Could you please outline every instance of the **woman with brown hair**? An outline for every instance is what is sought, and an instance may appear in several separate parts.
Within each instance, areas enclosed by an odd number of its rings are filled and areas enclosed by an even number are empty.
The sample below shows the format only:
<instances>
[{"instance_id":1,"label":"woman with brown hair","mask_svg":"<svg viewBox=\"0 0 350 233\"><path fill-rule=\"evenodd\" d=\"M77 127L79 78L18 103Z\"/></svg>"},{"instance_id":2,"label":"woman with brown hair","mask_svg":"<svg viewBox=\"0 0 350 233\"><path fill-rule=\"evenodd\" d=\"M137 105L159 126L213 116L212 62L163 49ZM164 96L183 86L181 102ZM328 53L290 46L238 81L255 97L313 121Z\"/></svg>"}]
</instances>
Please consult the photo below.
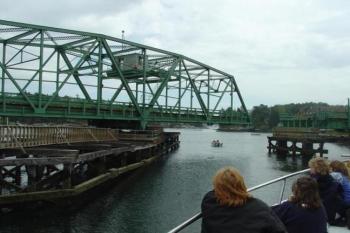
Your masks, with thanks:
<instances>
[{"instance_id":1,"label":"woman with brown hair","mask_svg":"<svg viewBox=\"0 0 350 233\"><path fill-rule=\"evenodd\" d=\"M243 178L238 171L238 170L232 167L228 167L219 170L215 176L213 182L214 190L209 192L204 196L201 207L202 209L202 233L230 233L234 232L245 233L285 233L286 231L283 225L278 218L266 204L260 200L253 197L247 191Z\"/></svg>"},{"instance_id":2,"label":"woman with brown hair","mask_svg":"<svg viewBox=\"0 0 350 233\"><path fill-rule=\"evenodd\" d=\"M330 169L328 164L326 160L322 158L318 157L319 158L314 158L309 161L310 172L312 177L317 181L319 194L326 211L327 215L328 221L331 225L336 225L339 223L335 219L336 213L340 211L342 203L341 192L341 187L333 178L330 174Z\"/></svg>"},{"instance_id":3,"label":"woman with brown hair","mask_svg":"<svg viewBox=\"0 0 350 233\"><path fill-rule=\"evenodd\" d=\"M287 229L288 233L327 233L327 216L324 208L320 199L318 191L317 182L313 179L309 177L301 177L293 184L292 189L292 195L289 200L277 206L273 207L273 209L277 215L285 225Z\"/></svg>"}]
</instances>

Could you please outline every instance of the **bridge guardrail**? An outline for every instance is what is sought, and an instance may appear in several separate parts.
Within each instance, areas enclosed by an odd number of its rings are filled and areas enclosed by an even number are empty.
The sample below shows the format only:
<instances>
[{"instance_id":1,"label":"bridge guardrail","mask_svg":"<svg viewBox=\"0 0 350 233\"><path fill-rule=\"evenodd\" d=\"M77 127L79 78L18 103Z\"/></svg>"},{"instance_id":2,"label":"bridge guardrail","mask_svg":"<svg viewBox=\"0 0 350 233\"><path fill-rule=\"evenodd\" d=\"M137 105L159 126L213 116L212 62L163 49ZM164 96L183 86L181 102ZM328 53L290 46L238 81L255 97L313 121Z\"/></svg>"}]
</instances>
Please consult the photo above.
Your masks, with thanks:
<instances>
[{"instance_id":1,"label":"bridge guardrail","mask_svg":"<svg viewBox=\"0 0 350 233\"><path fill-rule=\"evenodd\" d=\"M107 101L103 101L100 105L95 101L88 101L84 99L71 97L58 97L54 99L44 113L37 113L29 106L27 101L17 94L13 93L5 93L5 96L0 96L0 97L5 99L4 103L6 111L6 115L11 116L24 116L28 114L32 116L59 117L68 117L88 119L117 119L140 120L140 117L133 106L126 102L115 102L111 103ZM178 107L159 105L154 105L147 118L148 121L181 122L200 122L204 123L208 122L206 115L201 108ZM246 114L235 111L228 112L221 110L209 110L209 120L212 123L235 124L243 124L248 123ZM38 95L28 95L29 99L34 103L38 101ZM42 100L43 106L49 100L50 96L42 96ZM143 108L148 108L150 107L147 103ZM99 107L99 114L96 110L98 105Z\"/></svg>"},{"instance_id":2,"label":"bridge guardrail","mask_svg":"<svg viewBox=\"0 0 350 233\"><path fill-rule=\"evenodd\" d=\"M157 141L161 139L162 135L162 131L160 130L119 130L119 134L118 132L119 138L120 140L137 141Z\"/></svg>"},{"instance_id":3,"label":"bridge guardrail","mask_svg":"<svg viewBox=\"0 0 350 233\"><path fill-rule=\"evenodd\" d=\"M52 126L26 126L4 125L0 125L0 149L11 148L19 148L43 145L69 143L92 141L118 140L118 130L111 129L107 128L92 128L74 127Z\"/></svg>"}]
</instances>

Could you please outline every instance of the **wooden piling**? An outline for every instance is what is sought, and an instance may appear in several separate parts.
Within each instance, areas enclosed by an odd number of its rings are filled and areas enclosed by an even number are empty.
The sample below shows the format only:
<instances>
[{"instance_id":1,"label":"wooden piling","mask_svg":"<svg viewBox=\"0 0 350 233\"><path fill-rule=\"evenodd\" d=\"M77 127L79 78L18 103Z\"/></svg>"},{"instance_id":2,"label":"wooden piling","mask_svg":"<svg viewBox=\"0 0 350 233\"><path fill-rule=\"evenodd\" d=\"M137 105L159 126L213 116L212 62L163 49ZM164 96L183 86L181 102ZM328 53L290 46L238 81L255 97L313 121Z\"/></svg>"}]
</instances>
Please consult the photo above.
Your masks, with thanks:
<instances>
[{"instance_id":1,"label":"wooden piling","mask_svg":"<svg viewBox=\"0 0 350 233\"><path fill-rule=\"evenodd\" d=\"M23 147L28 154L35 155L28 157L27 155L23 156L23 151L15 147L5 148L0 148L0 210L3 205L15 205L22 202L49 201L54 201L54 199L78 195L109 180L114 178L123 173L136 169L153 161L172 150L178 149L179 141L178 133L165 133L156 139L154 134L146 133L145 141L142 141L142 132L139 132L131 137L124 135L122 136L129 140L121 141L117 141L114 139L89 142L72 142L73 139L68 137L59 144L50 144L54 137L50 136L50 129L45 129L45 137L39 139L49 144L38 146L34 143L35 147ZM28 177L28 182L23 182L21 179L22 175ZM26 142L28 145L30 140L21 138L18 142ZM70 137L75 137L78 132L71 131ZM100 137L96 130L93 132L96 139ZM6 176L11 182L4 182ZM6 189L7 195L3 195L3 189ZM10 158L5 158L3 151L6 151L6 155ZM60 131L61 134L65 134L65 131ZM37 135L34 130L32 135ZM69 140L69 144L65 141Z\"/></svg>"}]
</instances>

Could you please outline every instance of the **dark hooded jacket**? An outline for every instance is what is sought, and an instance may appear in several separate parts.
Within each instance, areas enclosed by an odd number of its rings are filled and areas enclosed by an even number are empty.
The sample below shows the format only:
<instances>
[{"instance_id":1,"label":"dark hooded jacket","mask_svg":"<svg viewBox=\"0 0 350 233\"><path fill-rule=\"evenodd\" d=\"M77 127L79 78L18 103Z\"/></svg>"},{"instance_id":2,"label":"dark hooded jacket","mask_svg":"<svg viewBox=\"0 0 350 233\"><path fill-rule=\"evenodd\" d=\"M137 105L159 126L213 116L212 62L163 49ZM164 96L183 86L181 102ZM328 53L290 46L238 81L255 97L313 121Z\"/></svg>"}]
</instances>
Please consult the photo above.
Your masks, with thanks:
<instances>
[{"instance_id":1,"label":"dark hooded jacket","mask_svg":"<svg viewBox=\"0 0 350 233\"><path fill-rule=\"evenodd\" d=\"M289 233L327 233L327 218L325 210L323 206L314 209L306 208L289 201L283 203L272 208L277 215L285 225Z\"/></svg>"},{"instance_id":2,"label":"dark hooded jacket","mask_svg":"<svg viewBox=\"0 0 350 233\"><path fill-rule=\"evenodd\" d=\"M215 196L214 191L209 191L204 197L202 203L202 233L286 233L285 227L271 209L270 207L260 200L255 198L249 198L245 204L241 206L235 207L220 205Z\"/></svg>"},{"instance_id":3,"label":"dark hooded jacket","mask_svg":"<svg viewBox=\"0 0 350 233\"><path fill-rule=\"evenodd\" d=\"M331 175L327 174L328 175L313 175L313 176L316 180L318 184L319 194L326 211L328 220L331 224L334 221L336 213L340 211L342 203L341 192L341 186L333 179Z\"/></svg>"}]
</instances>

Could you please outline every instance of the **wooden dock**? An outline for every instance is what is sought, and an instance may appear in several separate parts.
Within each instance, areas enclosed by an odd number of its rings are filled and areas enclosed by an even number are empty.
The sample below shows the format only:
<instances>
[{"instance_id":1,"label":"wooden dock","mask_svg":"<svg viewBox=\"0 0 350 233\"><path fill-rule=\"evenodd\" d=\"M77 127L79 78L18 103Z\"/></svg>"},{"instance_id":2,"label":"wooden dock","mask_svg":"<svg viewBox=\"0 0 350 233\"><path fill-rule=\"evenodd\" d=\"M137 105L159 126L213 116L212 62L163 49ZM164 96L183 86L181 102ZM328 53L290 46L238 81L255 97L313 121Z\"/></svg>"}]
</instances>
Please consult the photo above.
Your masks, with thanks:
<instances>
[{"instance_id":1,"label":"wooden dock","mask_svg":"<svg viewBox=\"0 0 350 233\"><path fill-rule=\"evenodd\" d=\"M290 128L276 128L273 132L273 136L268 136L268 149L269 153L276 153L280 155L286 155L290 154L294 156L298 154L299 155L306 155L311 156L317 154L322 157L323 155L328 153L328 150L324 149L324 144L330 141L330 137L325 137L319 134L319 129L312 129ZM316 145L316 148L313 146Z\"/></svg>"},{"instance_id":2,"label":"wooden dock","mask_svg":"<svg viewBox=\"0 0 350 233\"><path fill-rule=\"evenodd\" d=\"M175 150L179 147L179 133L166 133L158 130L148 131L123 131L111 129L88 128L52 127L12 126L0 126L0 209L17 206L24 203L48 202L52 203L66 198L75 197L121 175L150 163L163 155Z\"/></svg>"}]
</instances>

